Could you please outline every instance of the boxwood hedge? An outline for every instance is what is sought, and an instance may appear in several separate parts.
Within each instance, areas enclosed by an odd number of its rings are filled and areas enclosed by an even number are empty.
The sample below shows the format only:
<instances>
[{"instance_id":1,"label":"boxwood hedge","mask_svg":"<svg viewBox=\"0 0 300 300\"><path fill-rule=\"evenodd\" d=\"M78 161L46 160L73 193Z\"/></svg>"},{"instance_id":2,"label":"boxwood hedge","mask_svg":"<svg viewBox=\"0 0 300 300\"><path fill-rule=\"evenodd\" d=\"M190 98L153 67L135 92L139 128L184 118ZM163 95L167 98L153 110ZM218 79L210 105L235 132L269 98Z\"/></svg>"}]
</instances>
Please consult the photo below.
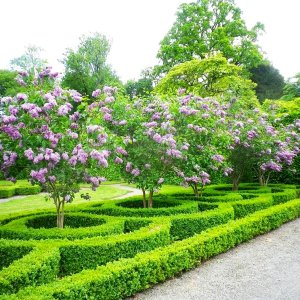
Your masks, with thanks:
<instances>
[{"instance_id":1,"label":"boxwood hedge","mask_svg":"<svg viewBox=\"0 0 300 300\"><path fill-rule=\"evenodd\" d=\"M81 204L66 210L66 223L70 226L62 230L55 228L55 217L52 210L42 210L25 214L20 213L2 217L0 223L0 299L122 299L190 268L205 260L255 236L276 228L283 223L300 216L300 205L299 194L296 186L274 185L270 187L261 187L250 184L243 184L242 191L234 192L230 191L227 185L213 186L205 190L202 198L196 199L189 193L172 193L155 196L156 209L143 209L139 207L142 201L137 197L128 198L123 200Z\"/></svg>"}]
</instances>

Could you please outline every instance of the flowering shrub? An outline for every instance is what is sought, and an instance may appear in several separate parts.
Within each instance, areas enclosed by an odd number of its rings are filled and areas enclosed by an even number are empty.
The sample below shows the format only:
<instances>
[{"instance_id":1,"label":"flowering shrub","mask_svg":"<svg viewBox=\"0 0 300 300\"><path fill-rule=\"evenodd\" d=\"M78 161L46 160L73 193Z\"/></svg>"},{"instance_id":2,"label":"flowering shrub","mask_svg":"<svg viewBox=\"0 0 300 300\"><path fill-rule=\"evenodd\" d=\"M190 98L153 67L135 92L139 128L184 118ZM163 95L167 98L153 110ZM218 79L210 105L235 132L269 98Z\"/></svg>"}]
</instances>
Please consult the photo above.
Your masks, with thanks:
<instances>
[{"instance_id":1,"label":"flowering shrub","mask_svg":"<svg viewBox=\"0 0 300 300\"><path fill-rule=\"evenodd\" d=\"M111 131L118 135L119 139L114 149L114 163L120 165L123 177L130 183L134 183L143 191L143 203L144 207L153 207L153 195L154 191L159 189L164 182L166 177L172 171L172 167L174 160L181 159L181 153L174 138L174 134L176 130L172 125L174 117L169 110L170 104L157 99L152 101L140 100L130 104L121 101L113 101L111 97L99 101L100 109L100 113L102 113L102 122ZM150 192L148 200L146 192ZM94 95L98 96L95 90Z\"/></svg>"},{"instance_id":2,"label":"flowering shrub","mask_svg":"<svg viewBox=\"0 0 300 300\"><path fill-rule=\"evenodd\" d=\"M241 178L247 172L254 170L258 178L261 185L267 185L271 172L280 172L285 165L290 166L299 152L299 148L295 147L295 143L292 142L288 128L276 124L272 125L267 114L260 112L257 108L255 110L235 115L231 120L229 126L233 142L229 149L229 158L233 168L232 176L234 189L237 189ZM294 131L294 137L297 135Z\"/></svg>"},{"instance_id":3,"label":"flowering shrub","mask_svg":"<svg viewBox=\"0 0 300 300\"><path fill-rule=\"evenodd\" d=\"M183 159L177 162L175 166L176 173L181 179L183 185L187 185L192 187L196 197L201 196L202 191L205 186L210 183L212 178L215 179L220 176L227 175L230 171L226 166L226 149L229 142L226 133L225 120L226 120L228 105L224 105L214 99L208 98L203 98L191 95L186 95L179 98L175 105L176 115L175 122L175 126L177 130L177 138L181 143L181 154ZM180 94L185 93L181 89Z\"/></svg>"},{"instance_id":4,"label":"flowering shrub","mask_svg":"<svg viewBox=\"0 0 300 300\"><path fill-rule=\"evenodd\" d=\"M57 213L57 226L61 228L64 226L64 204L73 200L75 194L78 190L77 183L84 181L89 182L94 190L105 178L98 175L100 169L108 166L109 151L103 148L109 139L107 134L101 126L88 123L91 119L86 109L86 105L78 92L71 90L63 90L58 86L54 86L53 76L49 67L41 72L32 85L27 78L27 73L22 73L24 85L28 85L28 93L18 94L14 97L5 97L1 99L1 108L3 112L0 118L0 133L1 137L0 152L0 169L7 179L14 181L19 168L25 169L27 177L31 182L40 184L54 202Z\"/></svg>"}]
</instances>

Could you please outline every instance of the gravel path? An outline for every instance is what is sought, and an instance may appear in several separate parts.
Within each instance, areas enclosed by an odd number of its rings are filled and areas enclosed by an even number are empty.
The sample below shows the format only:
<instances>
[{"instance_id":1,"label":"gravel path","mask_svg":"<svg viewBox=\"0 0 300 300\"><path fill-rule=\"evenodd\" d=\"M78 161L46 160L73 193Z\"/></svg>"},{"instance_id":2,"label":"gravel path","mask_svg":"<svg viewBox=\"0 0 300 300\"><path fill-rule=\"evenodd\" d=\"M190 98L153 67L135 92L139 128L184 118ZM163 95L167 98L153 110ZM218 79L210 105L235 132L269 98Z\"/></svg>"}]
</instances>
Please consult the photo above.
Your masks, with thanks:
<instances>
[{"instance_id":1,"label":"gravel path","mask_svg":"<svg viewBox=\"0 0 300 300\"><path fill-rule=\"evenodd\" d=\"M117 188L128 191L129 192L125 194L120 196L115 197L111 198L114 200L126 198L128 197L142 195L142 194L141 190L131 187L120 184L111 184L110 186L116 187ZM24 195L22 196L15 196L7 198L1 199L0 200L0 204L3 203L13 200L17 199L21 199L27 197L28 197L28 195ZM41 193L38 195L42 194L46 195L46 193ZM90 189L88 188L82 188L85 189Z\"/></svg>"},{"instance_id":2,"label":"gravel path","mask_svg":"<svg viewBox=\"0 0 300 300\"><path fill-rule=\"evenodd\" d=\"M300 300L300 218L284 225L280 228L267 234L258 237L210 260L193 270L185 273L181 276L161 284L157 285L150 289L131 298L135 300L226 300L291 300Z\"/></svg>"},{"instance_id":3,"label":"gravel path","mask_svg":"<svg viewBox=\"0 0 300 300\"><path fill-rule=\"evenodd\" d=\"M118 196L113 198L113 200L127 198L127 197L136 196L142 196L142 191L139 189L127 186L120 184L113 184L109 186L112 186L121 189L129 191L129 192L124 195Z\"/></svg>"}]
</instances>

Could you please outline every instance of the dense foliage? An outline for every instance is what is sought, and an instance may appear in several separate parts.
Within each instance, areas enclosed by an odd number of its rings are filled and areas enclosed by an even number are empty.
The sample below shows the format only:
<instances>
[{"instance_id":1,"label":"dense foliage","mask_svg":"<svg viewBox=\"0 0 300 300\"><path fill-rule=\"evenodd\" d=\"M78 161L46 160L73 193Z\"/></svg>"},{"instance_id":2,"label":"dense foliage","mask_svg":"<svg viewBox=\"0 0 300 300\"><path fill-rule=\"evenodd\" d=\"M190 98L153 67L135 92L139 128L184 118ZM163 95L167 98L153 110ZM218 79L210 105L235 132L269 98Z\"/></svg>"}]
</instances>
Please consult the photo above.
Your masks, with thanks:
<instances>
[{"instance_id":1,"label":"dense foliage","mask_svg":"<svg viewBox=\"0 0 300 300\"><path fill-rule=\"evenodd\" d=\"M222 53L226 58L235 64L243 66L248 70L258 65L262 60L262 55L256 43L257 38L263 29L263 25L260 23L255 24L253 28L248 29L241 15L241 11L235 4L233 0L199 0L195 2L182 4L177 11L177 18L175 22L168 33L161 42L159 51L157 56L161 61L161 65L157 66L155 72L158 74L164 74L177 64L197 58L202 59L211 54L218 52Z\"/></svg>"}]
</instances>

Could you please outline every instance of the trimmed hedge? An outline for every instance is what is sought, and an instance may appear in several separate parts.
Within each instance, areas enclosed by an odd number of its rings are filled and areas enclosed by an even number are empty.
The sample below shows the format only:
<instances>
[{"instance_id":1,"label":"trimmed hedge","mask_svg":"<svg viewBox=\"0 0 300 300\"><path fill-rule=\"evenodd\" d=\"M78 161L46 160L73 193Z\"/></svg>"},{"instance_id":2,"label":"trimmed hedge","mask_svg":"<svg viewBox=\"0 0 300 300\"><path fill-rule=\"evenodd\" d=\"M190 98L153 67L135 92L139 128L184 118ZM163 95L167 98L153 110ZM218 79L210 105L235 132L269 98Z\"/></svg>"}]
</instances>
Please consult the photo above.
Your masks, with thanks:
<instances>
[{"instance_id":1,"label":"trimmed hedge","mask_svg":"<svg viewBox=\"0 0 300 300\"><path fill-rule=\"evenodd\" d=\"M100 206L93 204L87 208L83 208L82 211L89 212L95 214L103 214L113 216L141 217L169 216L176 214L190 213L194 213L199 211L197 202L193 201L179 201L172 199L166 200L157 198L153 200L156 205L159 206L163 203L163 205L170 204L170 207L162 207L146 209L142 208L138 208L122 207L121 205L130 201L135 202L142 202L141 197L133 197L122 200L113 201L109 201L103 202Z\"/></svg>"},{"instance_id":2,"label":"trimmed hedge","mask_svg":"<svg viewBox=\"0 0 300 300\"><path fill-rule=\"evenodd\" d=\"M171 245L145 253L139 254L130 259L122 259L97 268L96 270L86 270L72 276L35 288L27 288L14 295L10 295L2 299L5 299L103 299L107 300L112 299L120 299L134 294L152 285L170 278L183 271L191 268L200 262L218 254L224 252L233 247L258 235L279 227L282 224L300 216L300 200L294 200L287 203L275 206L255 213L247 217L221 225L190 238L183 241L176 242Z\"/></svg>"},{"instance_id":3,"label":"trimmed hedge","mask_svg":"<svg viewBox=\"0 0 300 300\"><path fill-rule=\"evenodd\" d=\"M300 200L291 200L299 195L295 186L276 185L268 188L245 184L242 192L218 191L215 186L206 189L202 198L197 199L191 194L176 194L158 195L153 199L158 208L146 209L138 208L142 201L140 197L132 197L123 200L81 204L68 209L66 213L66 225L72 227L63 230L55 228L55 216L51 210L41 210L24 214L19 213L1 217L0 236L7 240L0 240L0 299L121 299L154 284L192 267L200 261L207 259L257 235L278 227L284 222L299 216L300 212Z\"/></svg>"},{"instance_id":4,"label":"trimmed hedge","mask_svg":"<svg viewBox=\"0 0 300 300\"><path fill-rule=\"evenodd\" d=\"M173 240L180 240L185 239L201 232L209 228L222 224L226 223L230 220L234 220L234 212L232 207L224 206L222 208L207 212L195 214L187 215L182 215L171 218L171 222L170 235Z\"/></svg>"},{"instance_id":5,"label":"trimmed hedge","mask_svg":"<svg viewBox=\"0 0 300 300\"><path fill-rule=\"evenodd\" d=\"M12 262L8 267L3 269L0 273L0 293L3 294L5 293L8 294L17 292L19 289L28 286L36 286L45 283L53 281L58 276L59 270L60 254L58 248L53 247L49 247L49 245L44 245L36 248L20 259Z\"/></svg>"},{"instance_id":6,"label":"trimmed hedge","mask_svg":"<svg viewBox=\"0 0 300 300\"><path fill-rule=\"evenodd\" d=\"M30 183L22 182L14 184L10 182L1 181L0 188L0 198L6 198L11 197L15 195L26 195L37 194L41 192L41 187L37 185L31 185Z\"/></svg>"},{"instance_id":7,"label":"trimmed hedge","mask_svg":"<svg viewBox=\"0 0 300 300\"><path fill-rule=\"evenodd\" d=\"M36 229L25 226L29 223L29 225L35 221L33 220L38 220L48 218L52 216L52 221L56 219L53 214L48 214L44 215L21 217L11 221L0 227L0 238L13 239L19 239L23 240L34 239L38 240L45 239L80 239L88 237L99 236L122 233L124 232L124 220L122 219L111 218L106 216L98 216L81 213L66 213L66 222L68 217L72 220L73 226L77 217L82 223L82 219L89 220L90 225L92 220L101 224L101 225L89 227L71 228L65 228L62 230L58 228L42 228Z\"/></svg>"}]
</instances>

